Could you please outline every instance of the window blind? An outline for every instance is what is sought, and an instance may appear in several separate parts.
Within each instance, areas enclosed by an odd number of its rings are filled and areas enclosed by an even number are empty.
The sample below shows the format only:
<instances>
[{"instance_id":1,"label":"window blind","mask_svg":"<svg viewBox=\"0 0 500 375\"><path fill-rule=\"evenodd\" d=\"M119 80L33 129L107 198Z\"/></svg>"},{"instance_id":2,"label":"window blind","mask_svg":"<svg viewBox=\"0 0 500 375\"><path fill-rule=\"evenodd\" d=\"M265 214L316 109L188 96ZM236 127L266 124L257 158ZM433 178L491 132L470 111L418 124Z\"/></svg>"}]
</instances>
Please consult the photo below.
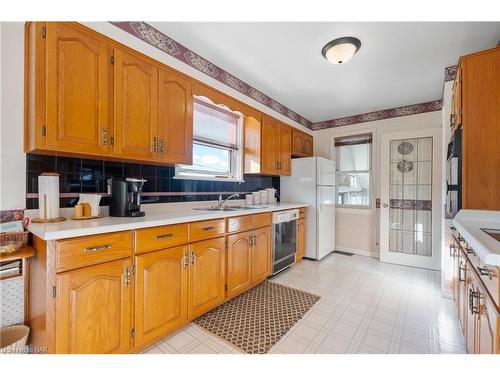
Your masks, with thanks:
<instances>
[{"instance_id":1,"label":"window blind","mask_svg":"<svg viewBox=\"0 0 500 375\"><path fill-rule=\"evenodd\" d=\"M365 134L360 134L335 138L335 147L353 145L372 143L372 133L367 133Z\"/></svg>"},{"instance_id":2,"label":"window blind","mask_svg":"<svg viewBox=\"0 0 500 375\"><path fill-rule=\"evenodd\" d=\"M217 106L195 98L193 110L193 136L194 140L206 143L211 145L234 149L238 148L237 136L238 130L238 122L240 117L236 114Z\"/></svg>"}]
</instances>

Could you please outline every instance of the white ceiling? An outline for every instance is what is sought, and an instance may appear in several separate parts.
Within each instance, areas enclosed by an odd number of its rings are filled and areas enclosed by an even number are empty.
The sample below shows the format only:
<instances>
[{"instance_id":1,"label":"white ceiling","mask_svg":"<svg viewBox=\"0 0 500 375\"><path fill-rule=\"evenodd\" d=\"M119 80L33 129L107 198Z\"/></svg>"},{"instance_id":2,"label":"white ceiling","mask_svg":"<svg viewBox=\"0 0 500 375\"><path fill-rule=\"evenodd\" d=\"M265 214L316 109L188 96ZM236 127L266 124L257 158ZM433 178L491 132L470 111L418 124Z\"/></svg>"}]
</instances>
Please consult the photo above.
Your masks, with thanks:
<instances>
[{"instance_id":1,"label":"white ceiling","mask_svg":"<svg viewBox=\"0 0 500 375\"><path fill-rule=\"evenodd\" d=\"M242 23L148 22L153 26L183 45L313 122L321 121L378 110L441 99L444 67L456 64L459 56L483 49L494 47L500 38L500 22L488 23L443 22L439 23L405 23L373 22L353 23L337 22L297 23ZM330 64L321 56L321 49L328 41L343 36L355 36L363 42L361 48L349 63L341 65Z\"/></svg>"}]
</instances>

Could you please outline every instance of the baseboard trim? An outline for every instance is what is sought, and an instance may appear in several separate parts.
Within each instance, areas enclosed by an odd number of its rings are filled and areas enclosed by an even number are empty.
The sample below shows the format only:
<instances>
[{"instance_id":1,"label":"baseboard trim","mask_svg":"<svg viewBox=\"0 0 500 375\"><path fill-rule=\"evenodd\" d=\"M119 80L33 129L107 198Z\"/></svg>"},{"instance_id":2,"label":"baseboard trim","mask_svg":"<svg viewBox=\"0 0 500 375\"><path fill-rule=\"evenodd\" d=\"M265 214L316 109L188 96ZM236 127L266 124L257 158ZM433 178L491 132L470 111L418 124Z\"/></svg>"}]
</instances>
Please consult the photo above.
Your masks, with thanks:
<instances>
[{"instance_id":1,"label":"baseboard trim","mask_svg":"<svg viewBox=\"0 0 500 375\"><path fill-rule=\"evenodd\" d=\"M346 247L340 246L336 246L336 250L351 253L357 255L365 256L374 258L379 259L379 254L378 252L366 251L367 250L354 249Z\"/></svg>"}]
</instances>

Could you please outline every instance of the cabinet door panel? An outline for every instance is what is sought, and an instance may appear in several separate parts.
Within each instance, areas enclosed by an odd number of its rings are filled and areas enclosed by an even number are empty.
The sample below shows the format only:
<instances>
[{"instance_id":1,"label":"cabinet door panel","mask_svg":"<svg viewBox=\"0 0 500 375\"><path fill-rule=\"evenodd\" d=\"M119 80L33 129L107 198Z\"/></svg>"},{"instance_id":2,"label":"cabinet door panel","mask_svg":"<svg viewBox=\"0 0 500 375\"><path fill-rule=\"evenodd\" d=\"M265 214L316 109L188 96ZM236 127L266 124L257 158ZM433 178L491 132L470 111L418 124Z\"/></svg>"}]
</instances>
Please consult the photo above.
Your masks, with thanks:
<instances>
[{"instance_id":1,"label":"cabinet door panel","mask_svg":"<svg viewBox=\"0 0 500 375\"><path fill-rule=\"evenodd\" d=\"M140 347L145 346L156 339L166 335L185 324L187 320L187 266L184 262L188 250L187 245L142 255L136 257L136 287L135 310L135 346Z\"/></svg>"},{"instance_id":2,"label":"cabinet door panel","mask_svg":"<svg viewBox=\"0 0 500 375\"><path fill-rule=\"evenodd\" d=\"M291 129L288 125L280 124L279 129L279 157L280 167L278 171L280 175L291 175Z\"/></svg>"},{"instance_id":3,"label":"cabinet door panel","mask_svg":"<svg viewBox=\"0 0 500 375\"><path fill-rule=\"evenodd\" d=\"M309 135L305 134L304 137L303 142L304 152L305 156L310 157L308 156L313 156L313 137Z\"/></svg>"},{"instance_id":4,"label":"cabinet door panel","mask_svg":"<svg viewBox=\"0 0 500 375\"><path fill-rule=\"evenodd\" d=\"M261 173L261 122L250 116L246 116L244 119L244 173Z\"/></svg>"},{"instance_id":5,"label":"cabinet door panel","mask_svg":"<svg viewBox=\"0 0 500 375\"><path fill-rule=\"evenodd\" d=\"M301 260L305 254L305 219L303 218L298 220L297 225L297 251L296 258L297 260Z\"/></svg>"},{"instance_id":6,"label":"cabinet door panel","mask_svg":"<svg viewBox=\"0 0 500 375\"><path fill-rule=\"evenodd\" d=\"M271 269L271 227L263 227L254 231L255 243L251 248L251 264L252 284L254 284L264 280L269 276Z\"/></svg>"},{"instance_id":7,"label":"cabinet door panel","mask_svg":"<svg viewBox=\"0 0 500 375\"><path fill-rule=\"evenodd\" d=\"M131 340L131 327L132 279L127 287L125 280L125 267L131 268L131 261L127 259L58 274L56 278L57 291L56 304L56 353L82 354L87 353L125 353L129 351Z\"/></svg>"},{"instance_id":8,"label":"cabinet door panel","mask_svg":"<svg viewBox=\"0 0 500 375\"><path fill-rule=\"evenodd\" d=\"M112 127L110 123L111 98L110 89L111 66L110 61L110 48L105 42L100 40L64 23L47 23L47 73L47 144L48 148L62 149L69 152L104 155L112 152L109 140L112 133Z\"/></svg>"},{"instance_id":9,"label":"cabinet door panel","mask_svg":"<svg viewBox=\"0 0 500 375\"><path fill-rule=\"evenodd\" d=\"M171 72L164 70L159 70L158 112L158 120L159 154L161 160L171 163L179 163L192 164L192 159L193 116L193 99L192 95L191 84L189 80Z\"/></svg>"},{"instance_id":10,"label":"cabinet door panel","mask_svg":"<svg viewBox=\"0 0 500 375\"><path fill-rule=\"evenodd\" d=\"M188 289L188 317L190 321L215 307L224 301L225 265L225 239L223 237L194 243L189 246L190 250L190 259Z\"/></svg>"},{"instance_id":11,"label":"cabinet door panel","mask_svg":"<svg viewBox=\"0 0 500 375\"><path fill-rule=\"evenodd\" d=\"M478 319L478 345L477 352L480 354L497 354L498 350L498 336L499 334L497 325L499 318L499 316L494 306L487 298L485 294L485 291L481 290L481 295Z\"/></svg>"},{"instance_id":12,"label":"cabinet door panel","mask_svg":"<svg viewBox=\"0 0 500 375\"><path fill-rule=\"evenodd\" d=\"M270 121L266 117L262 124L261 133L261 173L274 175L278 174L277 166L278 160L278 141L279 131L278 133L279 125L275 122Z\"/></svg>"},{"instance_id":13,"label":"cabinet door panel","mask_svg":"<svg viewBox=\"0 0 500 375\"><path fill-rule=\"evenodd\" d=\"M115 154L123 157L149 160L156 159L158 154L155 150L154 139L157 143L157 104L158 68L149 62L115 48L114 81L114 110L115 132Z\"/></svg>"},{"instance_id":14,"label":"cabinet door panel","mask_svg":"<svg viewBox=\"0 0 500 375\"><path fill-rule=\"evenodd\" d=\"M240 233L228 236L227 239L228 246L227 251L227 296L231 297L240 293L249 287L252 281L251 268L251 253L250 242L249 240L252 232L250 231Z\"/></svg>"},{"instance_id":15,"label":"cabinet door panel","mask_svg":"<svg viewBox=\"0 0 500 375\"><path fill-rule=\"evenodd\" d=\"M304 153L304 149L303 134L297 130L293 130L292 133L292 154L300 156Z\"/></svg>"}]
</instances>

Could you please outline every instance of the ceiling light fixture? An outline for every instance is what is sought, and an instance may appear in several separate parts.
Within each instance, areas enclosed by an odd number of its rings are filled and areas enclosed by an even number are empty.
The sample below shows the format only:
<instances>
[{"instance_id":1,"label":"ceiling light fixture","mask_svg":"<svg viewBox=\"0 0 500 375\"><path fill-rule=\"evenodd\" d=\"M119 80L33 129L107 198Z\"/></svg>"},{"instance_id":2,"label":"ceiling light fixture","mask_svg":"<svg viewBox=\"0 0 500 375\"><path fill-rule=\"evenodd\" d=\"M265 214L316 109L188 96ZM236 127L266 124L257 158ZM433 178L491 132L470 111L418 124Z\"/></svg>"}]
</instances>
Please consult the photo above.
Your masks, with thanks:
<instances>
[{"instance_id":1,"label":"ceiling light fixture","mask_svg":"<svg viewBox=\"0 0 500 375\"><path fill-rule=\"evenodd\" d=\"M359 39L352 37L342 37L331 41L324 46L322 50L322 55L330 62L334 64L341 64L345 63L350 60L355 53L360 49L361 43Z\"/></svg>"}]
</instances>

